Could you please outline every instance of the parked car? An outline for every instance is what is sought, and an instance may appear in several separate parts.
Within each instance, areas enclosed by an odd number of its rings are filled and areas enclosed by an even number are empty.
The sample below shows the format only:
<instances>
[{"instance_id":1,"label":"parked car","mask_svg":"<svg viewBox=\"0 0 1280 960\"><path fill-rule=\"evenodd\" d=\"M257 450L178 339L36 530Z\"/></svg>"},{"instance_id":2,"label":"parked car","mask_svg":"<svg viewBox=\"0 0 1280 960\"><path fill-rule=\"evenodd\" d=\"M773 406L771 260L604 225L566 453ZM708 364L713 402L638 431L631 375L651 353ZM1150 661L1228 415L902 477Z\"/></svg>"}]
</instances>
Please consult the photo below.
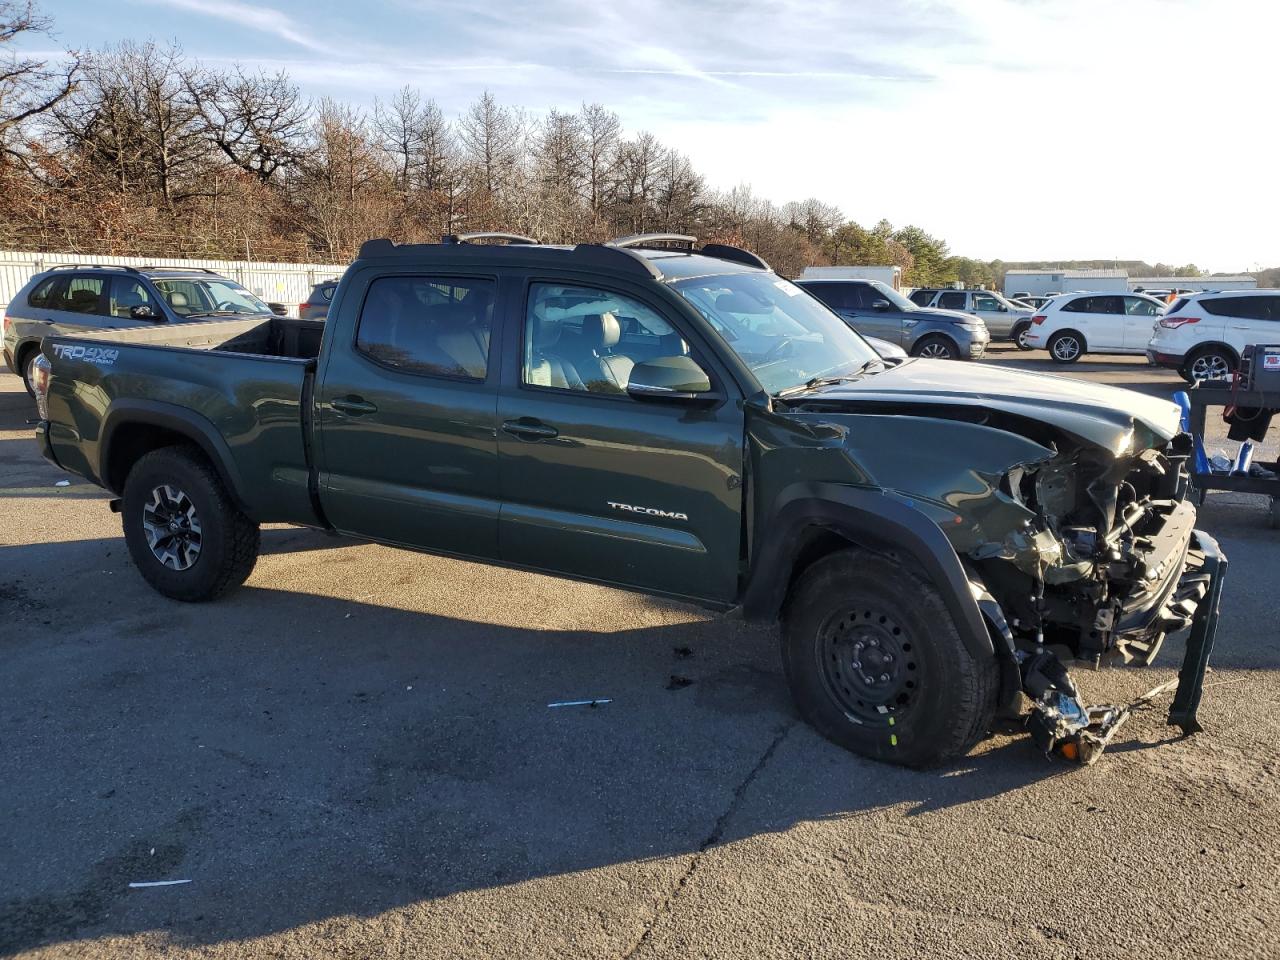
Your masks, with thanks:
<instances>
[{"instance_id":1,"label":"parked car","mask_svg":"<svg viewBox=\"0 0 1280 960\"><path fill-rule=\"evenodd\" d=\"M1155 299L1138 294L1111 294L1085 293L1060 295L1047 302L1033 318L1024 340L1029 348L1047 347L1052 360L1061 363L1074 363L1087 353L1110 354L1145 354L1155 319L1164 313L1164 305Z\"/></svg>"},{"instance_id":2,"label":"parked car","mask_svg":"<svg viewBox=\"0 0 1280 960\"><path fill-rule=\"evenodd\" d=\"M801 712L823 735L864 756L917 766L962 754L1002 715L1018 715L1021 690L1035 699L1027 725L1040 748L1083 758L1104 745L1108 722L1087 713L1054 650L1082 659L1153 658L1166 631L1193 627L1171 720L1192 731L1216 611L1222 561L1214 541L1195 530L1175 404L1108 386L919 358L885 364L841 319L748 251L720 244L658 249L662 236L569 246L366 243L340 283L327 320L214 321L182 338L213 349L163 346L133 330L45 338L38 382L38 440L47 459L114 492L128 550L141 575L161 594L182 601L209 601L246 580L256 563L260 523L284 522L667 596L782 626L784 673ZM290 333L319 328L320 343Z\"/></svg>"},{"instance_id":3,"label":"parked car","mask_svg":"<svg viewBox=\"0 0 1280 960\"><path fill-rule=\"evenodd\" d=\"M1033 311L1030 307L1020 307L1012 303L998 292L985 290L959 290L952 288L921 288L912 292L910 299L919 307L935 308L967 313L980 317L984 322L993 338L1014 340L1019 346L1023 346L1019 338L1030 324Z\"/></svg>"},{"instance_id":4,"label":"parked car","mask_svg":"<svg viewBox=\"0 0 1280 960\"><path fill-rule=\"evenodd\" d=\"M1244 348L1251 344L1280 344L1280 289L1194 293L1178 299L1155 324L1146 352L1150 362L1175 370L1188 382L1229 377L1237 367Z\"/></svg>"},{"instance_id":5,"label":"parked car","mask_svg":"<svg viewBox=\"0 0 1280 960\"><path fill-rule=\"evenodd\" d=\"M899 345L874 337L864 336L863 338L875 351L882 360L904 360L909 356Z\"/></svg>"},{"instance_id":6,"label":"parked car","mask_svg":"<svg viewBox=\"0 0 1280 960\"><path fill-rule=\"evenodd\" d=\"M43 337L66 333L186 322L217 316L271 316L271 307L237 283L208 270L182 268L68 265L55 267L32 276L5 308L3 327L3 352L7 368L23 378L29 392L33 391L33 365Z\"/></svg>"},{"instance_id":7,"label":"parked car","mask_svg":"<svg viewBox=\"0 0 1280 960\"><path fill-rule=\"evenodd\" d=\"M981 359L991 338L982 320L967 314L943 310L923 309L885 284L875 281L851 279L833 280L801 280L796 283L835 312L859 333L897 344L911 355L942 359Z\"/></svg>"},{"instance_id":8,"label":"parked car","mask_svg":"<svg viewBox=\"0 0 1280 960\"><path fill-rule=\"evenodd\" d=\"M339 281L335 278L315 284L306 301L299 304L299 317L305 319L322 320L326 318L327 314Z\"/></svg>"}]
</instances>

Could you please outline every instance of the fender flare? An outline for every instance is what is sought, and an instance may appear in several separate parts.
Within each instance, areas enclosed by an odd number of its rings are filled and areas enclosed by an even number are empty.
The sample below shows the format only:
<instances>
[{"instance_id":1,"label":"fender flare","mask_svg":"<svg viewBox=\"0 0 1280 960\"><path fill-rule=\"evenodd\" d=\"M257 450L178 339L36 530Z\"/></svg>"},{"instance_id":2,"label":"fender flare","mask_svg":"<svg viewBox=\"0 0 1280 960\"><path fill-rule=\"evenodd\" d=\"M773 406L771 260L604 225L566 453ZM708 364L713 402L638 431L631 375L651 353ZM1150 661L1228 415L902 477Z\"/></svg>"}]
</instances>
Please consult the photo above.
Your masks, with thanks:
<instances>
[{"instance_id":1,"label":"fender flare","mask_svg":"<svg viewBox=\"0 0 1280 960\"><path fill-rule=\"evenodd\" d=\"M240 492L243 488L236 462L226 441L211 421L196 412L174 404L146 399L117 399L110 403L103 418L100 436L98 470L100 482L106 487L109 482L108 466L110 462L114 434L122 427L141 424L163 428L183 436L196 444L210 461L236 505L243 512L250 513Z\"/></svg>"},{"instance_id":2,"label":"fender flare","mask_svg":"<svg viewBox=\"0 0 1280 960\"><path fill-rule=\"evenodd\" d=\"M784 603L796 559L808 536L824 530L834 531L859 546L882 551L892 550L905 554L918 563L938 589L969 653L977 659L995 656L996 650L962 563L940 528L921 511L877 491L837 484L804 482L790 485L779 494L768 517L758 527L767 532L751 566L743 596L743 616L749 620L776 620Z\"/></svg>"}]
</instances>

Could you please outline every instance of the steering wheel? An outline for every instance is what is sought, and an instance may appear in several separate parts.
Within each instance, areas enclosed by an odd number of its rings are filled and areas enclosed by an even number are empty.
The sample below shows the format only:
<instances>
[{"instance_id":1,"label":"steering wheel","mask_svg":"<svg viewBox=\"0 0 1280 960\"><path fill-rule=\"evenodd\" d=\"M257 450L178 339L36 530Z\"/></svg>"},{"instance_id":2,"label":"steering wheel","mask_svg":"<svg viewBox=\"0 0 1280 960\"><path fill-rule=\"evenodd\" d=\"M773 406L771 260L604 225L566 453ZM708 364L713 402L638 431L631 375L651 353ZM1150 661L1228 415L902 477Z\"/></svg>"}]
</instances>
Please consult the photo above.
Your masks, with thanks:
<instances>
[{"instance_id":1,"label":"steering wheel","mask_svg":"<svg viewBox=\"0 0 1280 960\"><path fill-rule=\"evenodd\" d=\"M231 301L224 301L216 303L215 308L217 311L240 312L237 304Z\"/></svg>"}]
</instances>

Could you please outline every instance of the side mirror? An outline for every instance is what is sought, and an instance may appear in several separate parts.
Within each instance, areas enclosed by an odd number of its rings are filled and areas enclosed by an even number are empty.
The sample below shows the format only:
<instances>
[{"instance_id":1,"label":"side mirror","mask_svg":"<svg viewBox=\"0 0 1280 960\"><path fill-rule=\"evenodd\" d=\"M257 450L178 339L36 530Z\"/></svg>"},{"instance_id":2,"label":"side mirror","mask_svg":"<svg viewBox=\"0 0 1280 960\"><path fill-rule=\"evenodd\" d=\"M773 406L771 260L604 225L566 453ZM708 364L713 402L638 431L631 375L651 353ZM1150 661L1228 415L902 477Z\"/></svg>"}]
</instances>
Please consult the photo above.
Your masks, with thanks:
<instances>
[{"instance_id":1,"label":"side mirror","mask_svg":"<svg viewBox=\"0 0 1280 960\"><path fill-rule=\"evenodd\" d=\"M166 318L162 315L158 315L153 311L152 307L146 304L141 304L130 308L130 318L141 320L162 321Z\"/></svg>"},{"instance_id":2,"label":"side mirror","mask_svg":"<svg viewBox=\"0 0 1280 960\"><path fill-rule=\"evenodd\" d=\"M284 303L268 302L267 305L273 314L279 316L287 316L288 312L288 308Z\"/></svg>"},{"instance_id":3,"label":"side mirror","mask_svg":"<svg viewBox=\"0 0 1280 960\"><path fill-rule=\"evenodd\" d=\"M877 311L887 311L890 307L890 303L886 300L882 299L878 299L872 302L872 308Z\"/></svg>"},{"instance_id":4,"label":"side mirror","mask_svg":"<svg viewBox=\"0 0 1280 960\"><path fill-rule=\"evenodd\" d=\"M714 399L709 376L703 368L689 356L662 357L636 364L631 371L626 391L633 399L646 400L692 401Z\"/></svg>"}]
</instances>

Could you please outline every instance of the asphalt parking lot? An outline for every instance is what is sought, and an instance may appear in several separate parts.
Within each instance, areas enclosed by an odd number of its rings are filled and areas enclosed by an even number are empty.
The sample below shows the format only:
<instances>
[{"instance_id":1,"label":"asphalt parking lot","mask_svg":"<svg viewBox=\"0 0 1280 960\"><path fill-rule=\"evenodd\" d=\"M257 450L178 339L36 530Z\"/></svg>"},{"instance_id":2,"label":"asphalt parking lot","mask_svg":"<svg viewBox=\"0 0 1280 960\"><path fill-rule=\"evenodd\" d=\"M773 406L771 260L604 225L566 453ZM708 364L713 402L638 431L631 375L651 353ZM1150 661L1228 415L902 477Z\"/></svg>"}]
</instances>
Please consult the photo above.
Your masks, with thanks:
<instances>
[{"instance_id":1,"label":"asphalt parking lot","mask_svg":"<svg viewBox=\"0 0 1280 960\"><path fill-rule=\"evenodd\" d=\"M797 719L784 686L772 633L631 594L280 528L264 531L264 554L246 588L211 606L187 606L155 595L133 570L105 494L44 464L29 433L32 409L17 377L0 377L0 955L44 957L997 957L1280 956L1280 600L1280 532L1267 530L1262 499L1213 493L1201 518L1231 558L1218 644L1201 714L1207 733L1179 740L1158 709L1135 717L1097 767L1078 769L1045 760L1023 736L995 735L960 764L921 774L860 760L823 740ZM1174 675L1182 645L1171 641L1156 668L1077 673L1088 699L1126 701ZM1181 381L1129 358L1079 364L1069 374L1168 395ZM987 362L1050 369L1045 356L998 347ZM547 709L549 701L611 697L597 708ZM179 879L191 883L134 889L129 883Z\"/></svg>"}]
</instances>

